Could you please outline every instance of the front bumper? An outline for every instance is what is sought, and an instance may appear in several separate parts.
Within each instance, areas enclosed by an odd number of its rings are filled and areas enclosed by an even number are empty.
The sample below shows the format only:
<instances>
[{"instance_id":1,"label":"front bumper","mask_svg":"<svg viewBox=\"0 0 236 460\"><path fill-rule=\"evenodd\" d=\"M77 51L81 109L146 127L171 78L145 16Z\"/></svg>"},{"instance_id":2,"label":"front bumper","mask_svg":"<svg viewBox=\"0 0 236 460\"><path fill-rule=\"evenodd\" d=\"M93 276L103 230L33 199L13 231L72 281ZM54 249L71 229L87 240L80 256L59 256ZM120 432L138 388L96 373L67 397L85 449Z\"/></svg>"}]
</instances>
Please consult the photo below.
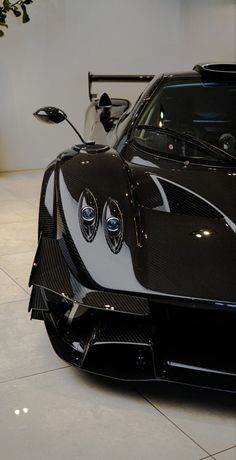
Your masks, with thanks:
<instances>
[{"instance_id":1,"label":"front bumper","mask_svg":"<svg viewBox=\"0 0 236 460\"><path fill-rule=\"evenodd\" d=\"M229 305L209 303L183 299L169 299L152 296L138 296L131 293L104 292L103 290L93 289L78 281L79 277L69 255L65 255L57 240L43 238L37 252L31 277L32 291L30 305L33 318L43 319L53 346L58 355L68 362L86 371L113 378L133 381L164 380L232 391L236 391L235 327L236 323L236 310Z\"/></svg>"}]
</instances>

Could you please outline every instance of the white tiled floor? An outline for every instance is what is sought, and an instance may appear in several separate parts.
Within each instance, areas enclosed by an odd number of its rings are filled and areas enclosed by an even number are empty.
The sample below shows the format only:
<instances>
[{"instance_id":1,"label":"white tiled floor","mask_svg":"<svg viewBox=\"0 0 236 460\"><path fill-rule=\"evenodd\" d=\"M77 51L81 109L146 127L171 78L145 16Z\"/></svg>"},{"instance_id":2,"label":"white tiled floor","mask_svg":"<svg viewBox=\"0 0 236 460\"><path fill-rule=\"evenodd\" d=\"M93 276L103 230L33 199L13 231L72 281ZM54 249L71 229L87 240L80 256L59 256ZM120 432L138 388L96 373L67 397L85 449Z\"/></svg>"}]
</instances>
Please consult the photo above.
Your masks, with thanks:
<instances>
[{"instance_id":1,"label":"white tiled floor","mask_svg":"<svg viewBox=\"0 0 236 460\"><path fill-rule=\"evenodd\" d=\"M43 323L39 321L30 322L27 309L30 292L27 283L36 245L38 199L43 171L0 173L0 325L0 460L119 460L198 460L203 459L236 460L236 399L234 395L166 384L130 385L88 376L69 366L57 357L49 342Z\"/></svg>"}]
</instances>

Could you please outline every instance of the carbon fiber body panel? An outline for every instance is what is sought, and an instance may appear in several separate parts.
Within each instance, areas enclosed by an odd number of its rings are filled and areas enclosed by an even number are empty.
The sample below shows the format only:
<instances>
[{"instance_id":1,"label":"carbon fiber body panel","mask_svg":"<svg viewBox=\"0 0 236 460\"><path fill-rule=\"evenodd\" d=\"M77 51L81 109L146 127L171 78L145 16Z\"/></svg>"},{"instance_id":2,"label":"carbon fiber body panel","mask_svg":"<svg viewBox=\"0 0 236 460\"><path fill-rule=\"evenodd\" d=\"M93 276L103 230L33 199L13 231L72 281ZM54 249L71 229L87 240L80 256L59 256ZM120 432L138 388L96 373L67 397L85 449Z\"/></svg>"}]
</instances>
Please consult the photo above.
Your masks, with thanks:
<instances>
[{"instance_id":1,"label":"carbon fiber body panel","mask_svg":"<svg viewBox=\"0 0 236 460\"><path fill-rule=\"evenodd\" d=\"M169 129L162 139L162 117L166 117L166 123L173 123L159 106L157 111L158 119L146 135L142 134L142 117L156 93L171 83L174 95L182 80L189 89L196 83L205 87L204 76L197 71L184 74L156 77L146 89L132 111L113 123L109 106L96 109L97 124L92 122L92 132L101 131L95 144L78 145L60 154L45 172L41 193L39 221L39 243L29 283L33 286L29 308L32 318L44 320L53 347L63 359L87 371L115 378L130 380L166 380L236 390L235 330L236 326L236 162L232 155L225 150L201 143L200 139L188 141L184 135ZM214 121L206 130L206 135L212 136L213 131L222 135L225 124L219 130ZM224 135L225 142L232 142L232 136ZM98 145L105 137L108 145ZM202 128L195 118L190 122ZM156 142L152 148L148 143L151 139ZM170 102L168 98L164 100L168 109ZM232 119L226 126L233 126Z\"/></svg>"},{"instance_id":2,"label":"carbon fiber body panel","mask_svg":"<svg viewBox=\"0 0 236 460\"><path fill-rule=\"evenodd\" d=\"M149 314L150 310L149 311L148 300L145 298L125 295L106 292L90 292L85 296L83 300L86 305L92 305L95 307L102 308L118 311L122 313L128 312L131 314L144 316Z\"/></svg>"},{"instance_id":3,"label":"carbon fiber body panel","mask_svg":"<svg viewBox=\"0 0 236 460\"><path fill-rule=\"evenodd\" d=\"M99 328L95 337L93 340L93 344L110 343L132 343L138 345L147 345L151 343L152 332L150 323L145 325L141 324L134 324L132 328L132 324L125 324L122 322L118 322L114 324L114 322L103 322Z\"/></svg>"},{"instance_id":4,"label":"carbon fiber body panel","mask_svg":"<svg viewBox=\"0 0 236 460\"><path fill-rule=\"evenodd\" d=\"M71 261L64 257L66 253L65 246L65 242L60 241L50 238L42 237L40 241L37 253L34 262L31 275L30 283L33 287L30 303L30 309L39 310L48 310L46 301L40 289L45 287L46 291L51 291L68 300L84 304L88 308L98 309L102 311L108 311L141 316L146 316L150 312L147 299L144 297L131 296L117 293L111 293L102 291L96 291L83 285L73 274L70 270Z\"/></svg>"},{"instance_id":5,"label":"carbon fiber body panel","mask_svg":"<svg viewBox=\"0 0 236 460\"><path fill-rule=\"evenodd\" d=\"M143 297L112 292L94 291L80 283L71 272L61 250L61 241L42 237L40 242L31 277L33 285L30 304L33 319L44 319L52 344L57 352L63 359L88 371L116 378L131 380L153 380L164 379L189 383L196 373L195 381L207 386L207 377L210 377L212 387L220 386L233 390L236 373L231 357L226 357L218 340L219 334L222 335L225 345L224 349L234 350L236 345L234 332L235 316L231 308L227 311L223 308L215 313L216 305L190 302L169 300L151 297ZM209 335L210 324L215 331L211 339L213 344L211 354L209 348L207 358L204 351ZM222 321L224 321L225 332L221 332ZM58 279L63 291L58 290ZM222 375L226 376L227 386ZM206 323L203 330L201 324ZM214 356L218 356L218 363ZM197 334L200 327L201 333Z\"/></svg>"},{"instance_id":6,"label":"carbon fiber body panel","mask_svg":"<svg viewBox=\"0 0 236 460\"><path fill-rule=\"evenodd\" d=\"M39 311L48 310L48 307L44 297L43 293L41 289L35 286L32 287L32 288L30 300L29 307L28 311L30 312L33 309Z\"/></svg>"},{"instance_id":7,"label":"carbon fiber body panel","mask_svg":"<svg viewBox=\"0 0 236 460\"><path fill-rule=\"evenodd\" d=\"M40 286L45 287L55 292L64 293L66 297L73 298L73 293L71 285L69 281L69 271L64 261L60 250L59 249L57 241L51 238L43 237L40 242L34 263L31 276L31 280L30 284L32 284Z\"/></svg>"}]
</instances>

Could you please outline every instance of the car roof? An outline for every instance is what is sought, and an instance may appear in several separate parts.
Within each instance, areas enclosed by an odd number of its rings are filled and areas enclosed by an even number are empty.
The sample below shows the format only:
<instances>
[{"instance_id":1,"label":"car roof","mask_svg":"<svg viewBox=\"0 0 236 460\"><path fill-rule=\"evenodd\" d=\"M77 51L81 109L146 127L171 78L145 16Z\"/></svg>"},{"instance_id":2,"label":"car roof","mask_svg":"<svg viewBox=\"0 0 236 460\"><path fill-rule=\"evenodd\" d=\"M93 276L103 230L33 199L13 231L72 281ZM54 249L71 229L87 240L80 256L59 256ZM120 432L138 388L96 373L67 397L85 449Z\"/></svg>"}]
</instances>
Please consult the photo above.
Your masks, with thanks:
<instances>
[{"instance_id":1,"label":"car roof","mask_svg":"<svg viewBox=\"0 0 236 460\"><path fill-rule=\"evenodd\" d=\"M196 64L191 71L186 71L164 73L164 77L170 79L174 79L178 80L183 79L192 79L204 81L236 81L236 63L205 63L203 64Z\"/></svg>"}]
</instances>

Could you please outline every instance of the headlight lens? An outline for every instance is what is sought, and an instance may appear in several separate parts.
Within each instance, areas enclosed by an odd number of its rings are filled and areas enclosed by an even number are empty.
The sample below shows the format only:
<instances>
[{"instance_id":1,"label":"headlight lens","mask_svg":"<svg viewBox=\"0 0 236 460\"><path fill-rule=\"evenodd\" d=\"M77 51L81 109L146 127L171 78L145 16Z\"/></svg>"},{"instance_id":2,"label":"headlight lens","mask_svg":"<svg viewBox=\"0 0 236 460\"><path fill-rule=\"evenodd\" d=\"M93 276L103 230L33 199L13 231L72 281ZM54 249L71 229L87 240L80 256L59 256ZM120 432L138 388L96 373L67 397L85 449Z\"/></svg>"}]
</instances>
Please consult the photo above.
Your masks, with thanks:
<instances>
[{"instance_id":1,"label":"headlight lens","mask_svg":"<svg viewBox=\"0 0 236 460\"><path fill-rule=\"evenodd\" d=\"M84 222L89 223L93 222L95 220L96 216L96 211L93 207L87 206L86 206L82 208L81 215Z\"/></svg>"},{"instance_id":2,"label":"headlight lens","mask_svg":"<svg viewBox=\"0 0 236 460\"><path fill-rule=\"evenodd\" d=\"M80 227L84 237L88 242L92 242L95 237L98 225L98 209L96 200L94 196L90 190L86 189L81 195L79 201L79 217Z\"/></svg>"},{"instance_id":3,"label":"headlight lens","mask_svg":"<svg viewBox=\"0 0 236 460\"><path fill-rule=\"evenodd\" d=\"M117 233L120 231L121 224L119 219L117 217L113 217L108 218L106 222L108 232Z\"/></svg>"},{"instance_id":4,"label":"headlight lens","mask_svg":"<svg viewBox=\"0 0 236 460\"><path fill-rule=\"evenodd\" d=\"M103 223L105 235L108 244L110 248L113 253L117 253L121 250L123 239L123 217L117 201L111 198L109 198L106 203L104 208L103 215Z\"/></svg>"}]
</instances>

